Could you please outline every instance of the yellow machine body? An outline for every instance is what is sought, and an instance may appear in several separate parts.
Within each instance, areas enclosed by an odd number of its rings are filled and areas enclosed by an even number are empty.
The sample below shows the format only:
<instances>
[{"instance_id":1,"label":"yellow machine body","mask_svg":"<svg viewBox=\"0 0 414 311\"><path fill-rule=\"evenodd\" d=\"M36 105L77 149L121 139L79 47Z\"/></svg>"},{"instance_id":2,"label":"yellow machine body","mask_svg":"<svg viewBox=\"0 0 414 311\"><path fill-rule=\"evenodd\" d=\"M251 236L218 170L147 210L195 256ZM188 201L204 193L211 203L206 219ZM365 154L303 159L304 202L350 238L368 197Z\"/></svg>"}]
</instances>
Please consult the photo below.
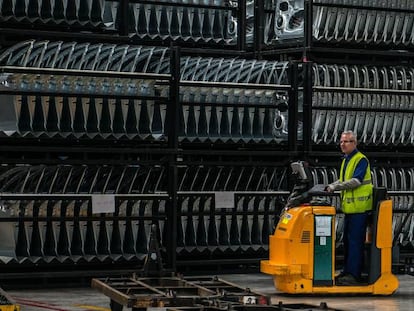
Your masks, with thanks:
<instances>
[{"instance_id":1,"label":"yellow machine body","mask_svg":"<svg viewBox=\"0 0 414 311\"><path fill-rule=\"evenodd\" d=\"M0 289L0 302L1 300L2 304L0 304L0 311L19 311L21 310L20 306L16 304L14 300L1 288Z\"/></svg>"},{"instance_id":2,"label":"yellow machine body","mask_svg":"<svg viewBox=\"0 0 414 311\"><path fill-rule=\"evenodd\" d=\"M282 292L292 294L333 294L337 293L346 294L360 294L389 295L395 292L398 287L398 280L392 273L392 200L383 200L378 206L377 226L378 230L373 240L380 255L380 262L378 266L379 274L374 281L355 286L340 286L335 284L335 218L336 212L334 206L320 206L302 205L284 211L275 230L274 234L270 236L269 253L269 260L261 261L261 272L272 275L276 289Z\"/></svg>"}]
</instances>

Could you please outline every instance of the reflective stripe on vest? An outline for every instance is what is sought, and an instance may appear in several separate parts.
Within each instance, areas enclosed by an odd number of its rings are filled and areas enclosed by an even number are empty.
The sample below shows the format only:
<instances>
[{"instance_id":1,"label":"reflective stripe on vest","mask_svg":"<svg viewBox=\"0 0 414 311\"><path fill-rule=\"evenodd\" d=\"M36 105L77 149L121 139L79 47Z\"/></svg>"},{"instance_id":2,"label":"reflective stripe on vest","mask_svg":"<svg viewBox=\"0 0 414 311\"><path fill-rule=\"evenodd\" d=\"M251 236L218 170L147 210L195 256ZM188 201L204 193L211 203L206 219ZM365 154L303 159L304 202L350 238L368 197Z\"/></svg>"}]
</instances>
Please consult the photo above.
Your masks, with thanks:
<instances>
[{"instance_id":1,"label":"reflective stripe on vest","mask_svg":"<svg viewBox=\"0 0 414 311\"><path fill-rule=\"evenodd\" d=\"M348 214L355 213L362 213L368 211L372 209L372 191L373 187L371 179L371 174L370 167L369 162L367 168L363 181L357 188L346 190L341 191L341 200L342 208L343 212ZM357 165L361 159L366 158L361 152L357 152L349 161L344 174L343 170L345 163L345 158L342 162L340 174L340 181L346 181L352 179Z\"/></svg>"}]
</instances>

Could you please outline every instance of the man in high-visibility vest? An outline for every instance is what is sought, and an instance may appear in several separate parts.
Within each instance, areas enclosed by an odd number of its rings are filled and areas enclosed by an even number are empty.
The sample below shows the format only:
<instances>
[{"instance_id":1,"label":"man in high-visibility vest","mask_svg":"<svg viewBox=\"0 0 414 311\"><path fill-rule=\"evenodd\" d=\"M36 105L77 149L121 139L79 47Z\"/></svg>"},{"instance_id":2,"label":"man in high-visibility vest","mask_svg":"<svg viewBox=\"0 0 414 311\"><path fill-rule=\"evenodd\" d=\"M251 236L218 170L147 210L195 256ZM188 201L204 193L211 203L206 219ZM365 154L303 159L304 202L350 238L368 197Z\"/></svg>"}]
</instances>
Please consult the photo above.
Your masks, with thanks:
<instances>
[{"instance_id":1,"label":"man in high-visibility vest","mask_svg":"<svg viewBox=\"0 0 414 311\"><path fill-rule=\"evenodd\" d=\"M351 285L358 284L361 280L361 274L363 266L365 237L368 217L368 212L372 209L373 193L373 186L371 178L371 173L369 161L365 155L358 151L357 146L357 136L351 131L345 131L341 134L340 143L341 150L344 154L340 170L340 178L326 187L327 191L332 192L337 190L341 190L341 208L345 215L344 222L344 269L336 279L336 285Z\"/></svg>"}]
</instances>

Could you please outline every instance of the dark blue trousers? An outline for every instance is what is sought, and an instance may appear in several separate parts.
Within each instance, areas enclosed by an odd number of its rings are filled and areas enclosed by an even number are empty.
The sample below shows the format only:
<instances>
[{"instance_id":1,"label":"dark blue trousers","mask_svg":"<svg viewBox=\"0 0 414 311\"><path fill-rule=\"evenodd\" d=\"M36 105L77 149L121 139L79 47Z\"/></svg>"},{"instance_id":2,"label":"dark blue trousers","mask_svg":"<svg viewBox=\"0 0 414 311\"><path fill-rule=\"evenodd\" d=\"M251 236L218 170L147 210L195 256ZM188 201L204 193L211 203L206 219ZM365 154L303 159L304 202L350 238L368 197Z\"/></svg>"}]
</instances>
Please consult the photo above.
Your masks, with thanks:
<instances>
[{"instance_id":1,"label":"dark blue trousers","mask_svg":"<svg viewBox=\"0 0 414 311\"><path fill-rule=\"evenodd\" d=\"M357 214L345 214L344 233L344 268L342 272L352 274L355 278L360 278L363 267L364 257L364 248L365 242L368 213L359 213Z\"/></svg>"}]
</instances>

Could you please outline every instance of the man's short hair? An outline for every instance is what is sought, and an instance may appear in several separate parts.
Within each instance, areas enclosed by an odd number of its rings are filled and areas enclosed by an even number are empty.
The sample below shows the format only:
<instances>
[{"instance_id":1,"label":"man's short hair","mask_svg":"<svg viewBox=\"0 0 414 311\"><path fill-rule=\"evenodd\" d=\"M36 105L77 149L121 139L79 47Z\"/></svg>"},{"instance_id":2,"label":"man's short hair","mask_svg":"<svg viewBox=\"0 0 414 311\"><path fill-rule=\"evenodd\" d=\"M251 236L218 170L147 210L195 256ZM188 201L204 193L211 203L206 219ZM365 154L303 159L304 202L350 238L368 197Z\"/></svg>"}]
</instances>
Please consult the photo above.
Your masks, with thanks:
<instances>
[{"instance_id":1,"label":"man's short hair","mask_svg":"<svg viewBox=\"0 0 414 311\"><path fill-rule=\"evenodd\" d=\"M343 131L341 135L348 135L352 137L356 144L357 142L357 135L351 130L347 130Z\"/></svg>"}]
</instances>

